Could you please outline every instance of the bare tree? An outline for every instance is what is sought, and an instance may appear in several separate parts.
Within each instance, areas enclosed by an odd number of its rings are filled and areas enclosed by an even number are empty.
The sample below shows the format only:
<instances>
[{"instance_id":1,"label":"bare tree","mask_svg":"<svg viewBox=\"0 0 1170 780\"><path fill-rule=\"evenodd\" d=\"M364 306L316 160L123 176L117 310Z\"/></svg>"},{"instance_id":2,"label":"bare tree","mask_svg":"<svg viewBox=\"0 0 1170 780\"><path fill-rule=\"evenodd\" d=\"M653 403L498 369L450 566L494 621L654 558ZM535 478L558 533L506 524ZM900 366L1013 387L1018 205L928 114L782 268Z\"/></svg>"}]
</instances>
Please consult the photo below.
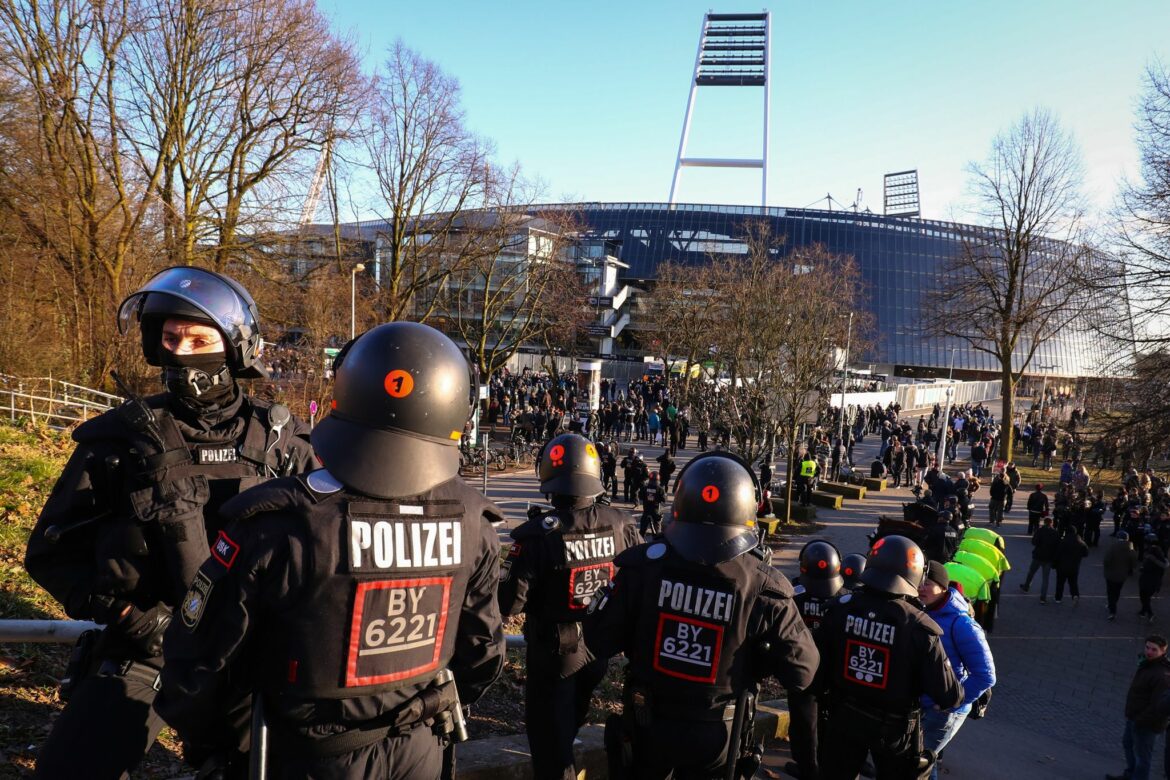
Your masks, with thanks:
<instances>
[{"instance_id":1,"label":"bare tree","mask_svg":"<svg viewBox=\"0 0 1170 780\"><path fill-rule=\"evenodd\" d=\"M743 226L744 255L714 255L706 265L694 267L666 266L655 290L650 316L669 364L674 356L683 360L685 402L731 436L732 448L752 462L781 441L786 439L791 467L801 424L815 417L831 388L835 365L833 347L845 345L848 313L861 307L862 285L853 259L835 255L818 246L789 250L765 223L751 222ZM861 313L855 321L855 338L867 329L867 318ZM698 381L691 382L692 366L709 364L698 372Z\"/></svg>"},{"instance_id":2,"label":"bare tree","mask_svg":"<svg viewBox=\"0 0 1170 780\"><path fill-rule=\"evenodd\" d=\"M62 335L70 346L69 373L82 380L101 380L114 361L120 341L112 335L113 312L142 245L141 232L151 219L151 192L161 174L161 165L142 166L123 144L120 110L123 104L121 63L127 39L138 30L138 20L127 2L94 4L81 0L53 0L45 4L14 0L0 0L0 53L3 68L16 75L29 108L28 122L36 130L25 156L5 166L5 209L19 224L27 244L51 264L57 284L55 295L64 324Z\"/></svg>"},{"instance_id":3,"label":"bare tree","mask_svg":"<svg viewBox=\"0 0 1170 780\"><path fill-rule=\"evenodd\" d=\"M1082 269L1091 261L1083 223L1084 206L1081 191L1083 169L1078 148L1051 113L1037 108L994 139L990 155L984 163L969 165L974 214L985 227L964 237L962 247L927 309L946 313L926 323L928 332L964 341L974 350L991 355L998 365L1002 382L1003 458L1012 459L1012 425L1016 385L1029 366L1038 348L1084 313L1085 298Z\"/></svg>"},{"instance_id":4,"label":"bare tree","mask_svg":"<svg viewBox=\"0 0 1170 780\"><path fill-rule=\"evenodd\" d=\"M520 210L502 209L481 213L465 239L475 247L461 249L465 261L452 274L443 289L443 310L451 331L459 336L467 346L470 358L485 378L501 367L524 345L539 343L549 332L564 327L555 318L549 304L554 294L563 293L571 275L575 275L575 265L569 250L576 236L565 222L530 215Z\"/></svg>"},{"instance_id":5,"label":"bare tree","mask_svg":"<svg viewBox=\"0 0 1170 780\"><path fill-rule=\"evenodd\" d=\"M682 360L680 401L685 404L691 402L691 387L695 367L711 357L720 316L725 308L725 303L719 294L721 269L718 262L696 266L690 266L669 262L659 267L653 295L648 300L647 311L651 332L668 369L674 358Z\"/></svg>"},{"instance_id":6,"label":"bare tree","mask_svg":"<svg viewBox=\"0 0 1170 780\"><path fill-rule=\"evenodd\" d=\"M383 317L392 320L408 317L424 321L433 314L439 298L431 296L428 304L418 301L421 292L443 286L453 272L465 266L479 251L463 231L466 213L486 204L491 146L466 129L456 80L398 40L377 74L363 132L368 157L378 185L379 211L386 227L378 235L380 274L380 305Z\"/></svg>"},{"instance_id":7,"label":"bare tree","mask_svg":"<svg viewBox=\"0 0 1170 780\"><path fill-rule=\"evenodd\" d=\"M277 215L297 212L319 159L333 146L349 138L364 88L353 47L331 31L329 22L309 0L186 0L162 4L142 1L143 31L130 39L125 68L131 85L128 140L134 143L145 166L163 165L157 186L171 262L205 264L219 270L249 255L255 245L265 246L275 230L290 223Z\"/></svg>"},{"instance_id":8,"label":"bare tree","mask_svg":"<svg viewBox=\"0 0 1170 780\"><path fill-rule=\"evenodd\" d=\"M1143 94L1137 110L1136 126L1140 165L1140 177L1123 182L1118 205L1115 242L1121 249L1120 261L1096 279L1098 294L1116 304L1109 310L1114 316L1103 319L1102 333L1121 346L1120 353L1129 357L1134 349L1145 351L1170 346L1170 335L1164 326L1170 311L1170 70L1156 63L1147 69Z\"/></svg>"}]
</instances>

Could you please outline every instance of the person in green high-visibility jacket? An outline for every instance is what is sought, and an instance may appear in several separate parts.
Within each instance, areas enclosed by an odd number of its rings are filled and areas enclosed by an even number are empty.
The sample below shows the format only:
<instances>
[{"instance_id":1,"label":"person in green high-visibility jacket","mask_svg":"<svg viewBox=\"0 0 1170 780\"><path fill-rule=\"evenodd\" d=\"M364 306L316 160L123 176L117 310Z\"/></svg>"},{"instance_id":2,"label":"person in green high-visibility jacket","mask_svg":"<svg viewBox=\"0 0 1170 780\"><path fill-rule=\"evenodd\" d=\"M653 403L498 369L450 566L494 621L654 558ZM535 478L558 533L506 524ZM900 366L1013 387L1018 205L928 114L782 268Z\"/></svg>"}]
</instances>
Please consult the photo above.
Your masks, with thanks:
<instances>
[{"instance_id":1,"label":"person in green high-visibility jacket","mask_svg":"<svg viewBox=\"0 0 1170 780\"><path fill-rule=\"evenodd\" d=\"M985 576L969 566L955 561L949 561L945 566L952 582L959 585L964 596L972 605L975 611L975 619L982 626L989 610L991 601L990 582Z\"/></svg>"},{"instance_id":2,"label":"person in green high-visibility jacket","mask_svg":"<svg viewBox=\"0 0 1170 780\"><path fill-rule=\"evenodd\" d=\"M964 534L964 540L969 539L978 540L989 544L1001 551L1006 551L1006 546L1005 541L1001 535L989 529L985 528L969 527Z\"/></svg>"},{"instance_id":3,"label":"person in green high-visibility jacket","mask_svg":"<svg viewBox=\"0 0 1170 780\"><path fill-rule=\"evenodd\" d=\"M799 490L799 500L801 505L806 506L810 505L814 484L818 469L817 462L811 453L806 452L799 464L799 472L797 478L797 483Z\"/></svg>"},{"instance_id":4,"label":"person in green high-visibility jacket","mask_svg":"<svg viewBox=\"0 0 1170 780\"><path fill-rule=\"evenodd\" d=\"M997 546L970 535L970 530L987 530L985 529L969 529L959 546L959 550L969 552L981 557L997 569L999 576L996 586L992 588L991 621L984 629L990 632L994 623L994 619L998 616L998 609L1001 594L1005 584L1005 573L1011 569L1011 564L1004 552ZM998 540L1002 542L1002 536Z\"/></svg>"},{"instance_id":5,"label":"person in green high-visibility jacket","mask_svg":"<svg viewBox=\"0 0 1170 780\"><path fill-rule=\"evenodd\" d=\"M1010 562L1004 553L995 546L970 535L970 531L975 529L968 529L959 546L959 550L967 551L976 554L995 566L1002 580L1003 575L1011 569Z\"/></svg>"},{"instance_id":6,"label":"person in green high-visibility jacket","mask_svg":"<svg viewBox=\"0 0 1170 780\"><path fill-rule=\"evenodd\" d=\"M985 631L992 632L999 598L1001 590L1000 573L996 566L974 553L959 549L953 558L954 562L959 563L972 569L986 579L989 595L987 604L978 621Z\"/></svg>"}]
</instances>

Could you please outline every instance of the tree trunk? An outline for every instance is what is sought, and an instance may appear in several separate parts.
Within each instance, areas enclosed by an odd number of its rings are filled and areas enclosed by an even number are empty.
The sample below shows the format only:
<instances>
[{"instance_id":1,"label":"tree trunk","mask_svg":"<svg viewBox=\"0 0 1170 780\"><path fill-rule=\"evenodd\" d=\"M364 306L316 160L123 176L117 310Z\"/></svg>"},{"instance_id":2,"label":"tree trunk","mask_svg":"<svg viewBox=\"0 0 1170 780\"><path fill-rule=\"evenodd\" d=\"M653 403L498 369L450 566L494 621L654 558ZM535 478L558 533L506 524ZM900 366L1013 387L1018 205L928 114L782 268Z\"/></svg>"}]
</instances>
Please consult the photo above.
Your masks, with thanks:
<instances>
[{"instance_id":1,"label":"tree trunk","mask_svg":"<svg viewBox=\"0 0 1170 780\"><path fill-rule=\"evenodd\" d=\"M786 467L787 476L785 490L785 515L784 520L785 524L791 523L793 490L793 483L797 434L796 417L794 413L789 420L788 451Z\"/></svg>"},{"instance_id":2,"label":"tree trunk","mask_svg":"<svg viewBox=\"0 0 1170 780\"><path fill-rule=\"evenodd\" d=\"M999 449L1000 457L1005 463L1013 460L1014 436L1014 392L1013 373L1010 366L1010 357L1009 362L1003 366L1001 388L1002 403L1001 416L1001 444Z\"/></svg>"}]
</instances>

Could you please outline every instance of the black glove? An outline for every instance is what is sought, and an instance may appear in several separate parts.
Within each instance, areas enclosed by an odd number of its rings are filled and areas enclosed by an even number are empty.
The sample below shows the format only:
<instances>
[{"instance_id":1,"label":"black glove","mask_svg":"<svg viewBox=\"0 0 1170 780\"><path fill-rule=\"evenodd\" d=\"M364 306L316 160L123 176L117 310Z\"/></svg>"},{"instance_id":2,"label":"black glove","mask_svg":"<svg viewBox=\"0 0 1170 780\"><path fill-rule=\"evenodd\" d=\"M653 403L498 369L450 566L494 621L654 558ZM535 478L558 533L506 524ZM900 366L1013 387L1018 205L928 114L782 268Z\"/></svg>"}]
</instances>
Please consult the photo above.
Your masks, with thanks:
<instances>
[{"instance_id":1,"label":"black glove","mask_svg":"<svg viewBox=\"0 0 1170 780\"><path fill-rule=\"evenodd\" d=\"M171 609L161 604L144 612L133 606L130 611L117 625L119 631L143 653L144 657L153 658L161 655L164 633L172 618Z\"/></svg>"}]
</instances>

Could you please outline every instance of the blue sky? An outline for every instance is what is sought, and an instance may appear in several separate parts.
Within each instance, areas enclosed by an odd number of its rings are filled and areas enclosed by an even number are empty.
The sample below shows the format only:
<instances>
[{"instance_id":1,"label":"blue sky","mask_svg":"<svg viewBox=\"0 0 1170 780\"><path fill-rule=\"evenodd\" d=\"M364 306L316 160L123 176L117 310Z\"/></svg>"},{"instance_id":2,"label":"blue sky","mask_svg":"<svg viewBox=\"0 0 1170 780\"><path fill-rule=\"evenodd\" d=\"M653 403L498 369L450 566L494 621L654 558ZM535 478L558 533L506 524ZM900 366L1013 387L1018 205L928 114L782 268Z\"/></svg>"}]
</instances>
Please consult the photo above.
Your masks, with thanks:
<instances>
[{"instance_id":1,"label":"blue sky","mask_svg":"<svg viewBox=\"0 0 1170 780\"><path fill-rule=\"evenodd\" d=\"M1109 206L1121 175L1134 170L1133 111L1146 65L1157 58L1170 63L1170 2L1163 0L1086 1L873 2L833 1L772 3L772 76L770 206L825 206L825 193L848 205L862 188L862 205L881 212L883 173L918 168L924 217L961 219L967 164L986 156L993 136L1036 105L1051 108L1080 144L1087 168L1086 194L1099 209ZM667 201L701 20L705 11L756 11L752 3L713 6L706 2L486 2L371 2L320 0L320 7L356 39L371 69L398 36L460 80L469 125L495 141L502 161L518 160L527 172L543 179L550 200ZM688 155L756 156L760 145L761 90L700 89ZM759 203L759 172L689 169L683 176L680 201L708 203Z\"/></svg>"}]
</instances>

